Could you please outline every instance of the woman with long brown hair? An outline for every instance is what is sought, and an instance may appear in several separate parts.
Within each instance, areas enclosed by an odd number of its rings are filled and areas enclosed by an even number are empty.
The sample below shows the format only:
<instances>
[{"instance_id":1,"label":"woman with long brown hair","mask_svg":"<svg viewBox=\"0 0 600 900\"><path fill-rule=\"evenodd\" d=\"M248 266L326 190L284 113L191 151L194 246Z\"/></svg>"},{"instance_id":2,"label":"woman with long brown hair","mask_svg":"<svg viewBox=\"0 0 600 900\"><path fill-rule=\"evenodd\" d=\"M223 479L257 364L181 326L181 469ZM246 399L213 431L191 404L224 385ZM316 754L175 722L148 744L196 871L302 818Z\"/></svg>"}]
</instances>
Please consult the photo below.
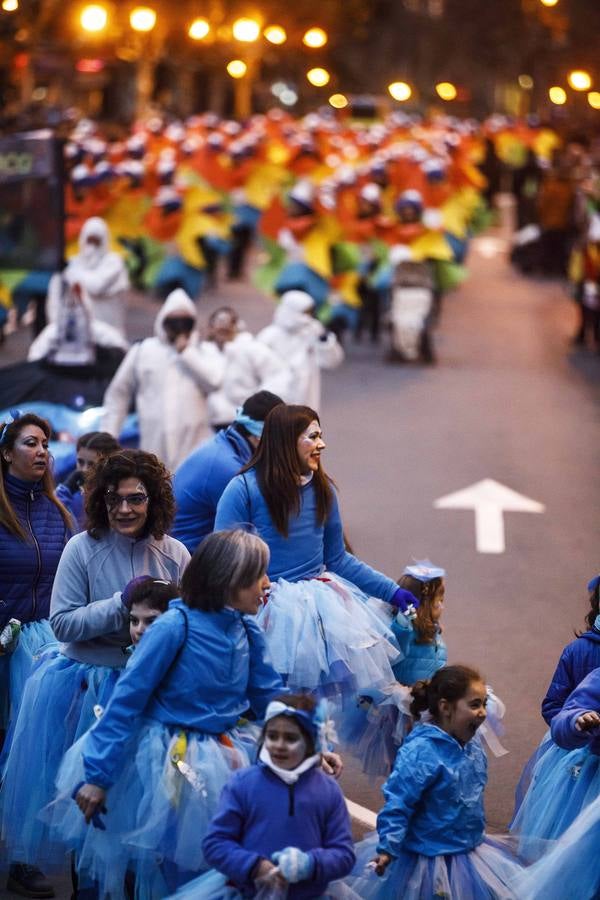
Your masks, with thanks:
<instances>
[{"instance_id":1,"label":"woman with long brown hair","mask_svg":"<svg viewBox=\"0 0 600 900\"><path fill-rule=\"evenodd\" d=\"M419 601L388 578L346 551L335 486L320 464L325 445L318 414L310 407L281 404L268 414L259 446L247 466L229 483L218 506L215 526L216 530L251 525L270 548L269 576L273 585L269 600L258 616L274 664L291 689L329 692L362 691L394 682L391 664L399 654L389 624L391 618L368 601L370 595L405 610Z\"/></svg>"}]
</instances>

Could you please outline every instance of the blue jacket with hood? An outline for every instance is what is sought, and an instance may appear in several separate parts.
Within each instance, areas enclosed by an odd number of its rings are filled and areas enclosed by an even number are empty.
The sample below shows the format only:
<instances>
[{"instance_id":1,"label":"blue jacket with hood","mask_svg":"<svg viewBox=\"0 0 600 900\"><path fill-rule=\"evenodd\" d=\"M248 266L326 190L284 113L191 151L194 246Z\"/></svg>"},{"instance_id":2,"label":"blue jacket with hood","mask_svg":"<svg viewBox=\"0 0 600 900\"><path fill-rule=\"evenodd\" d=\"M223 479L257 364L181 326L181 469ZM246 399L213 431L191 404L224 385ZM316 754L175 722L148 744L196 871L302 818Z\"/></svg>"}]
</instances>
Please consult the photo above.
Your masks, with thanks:
<instances>
[{"instance_id":1,"label":"blue jacket with hood","mask_svg":"<svg viewBox=\"0 0 600 900\"><path fill-rule=\"evenodd\" d=\"M485 819L484 815L483 796L487 778L487 758L479 742L473 739L463 746L453 737L434 724L419 724L411 732L398 752L392 773L382 787L386 803L377 818L378 843L377 850L396 857L405 850L431 857L442 855L468 852L476 848L483 840Z\"/></svg>"},{"instance_id":2,"label":"blue jacket with hood","mask_svg":"<svg viewBox=\"0 0 600 900\"><path fill-rule=\"evenodd\" d=\"M553 719L562 708L564 703L571 693L591 671L600 665L600 632L596 628L592 628L567 645L562 652L541 707L542 716L549 726Z\"/></svg>"},{"instance_id":3,"label":"blue jacket with hood","mask_svg":"<svg viewBox=\"0 0 600 900\"><path fill-rule=\"evenodd\" d=\"M576 727L576 720L585 712L594 711L600 713L600 668L596 668L587 675L568 697L561 710L552 720L551 729L552 738L557 745L568 750L588 746L592 753L600 756L600 727L585 731L579 731Z\"/></svg>"},{"instance_id":4,"label":"blue jacket with hood","mask_svg":"<svg viewBox=\"0 0 600 900\"><path fill-rule=\"evenodd\" d=\"M41 482L24 481L6 473L4 477L4 485L7 496L20 522L30 539L26 541L13 534L4 526L0 524L0 630L4 627L10 618L16 618L23 624L47 618L49 614L51 592L54 578L63 549L70 535L59 510L43 491Z\"/></svg>"},{"instance_id":5,"label":"blue jacket with hood","mask_svg":"<svg viewBox=\"0 0 600 900\"><path fill-rule=\"evenodd\" d=\"M217 505L228 483L251 458L252 448L247 440L233 424L193 452L176 470L173 485L177 510L171 534L182 542L192 554L205 536L213 531Z\"/></svg>"}]
</instances>

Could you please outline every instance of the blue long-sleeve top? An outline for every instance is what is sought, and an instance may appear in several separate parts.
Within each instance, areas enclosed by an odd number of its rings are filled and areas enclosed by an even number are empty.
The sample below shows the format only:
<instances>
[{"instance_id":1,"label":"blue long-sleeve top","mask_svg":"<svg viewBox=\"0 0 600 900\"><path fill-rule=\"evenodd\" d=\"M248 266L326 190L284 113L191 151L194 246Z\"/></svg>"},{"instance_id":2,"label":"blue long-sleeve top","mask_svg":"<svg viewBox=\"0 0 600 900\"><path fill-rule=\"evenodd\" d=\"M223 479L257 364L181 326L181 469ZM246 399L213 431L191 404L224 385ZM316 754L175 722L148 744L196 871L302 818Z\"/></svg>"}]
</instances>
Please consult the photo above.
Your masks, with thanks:
<instances>
[{"instance_id":1,"label":"blue long-sleeve top","mask_svg":"<svg viewBox=\"0 0 600 900\"><path fill-rule=\"evenodd\" d=\"M478 741L472 740L463 746L454 738L434 724L419 724L411 732L398 752L393 770L382 789L386 802L377 819L378 850L397 857L403 849L430 857L471 851L482 842L485 822L483 802L483 795L487 779L487 758Z\"/></svg>"},{"instance_id":2,"label":"blue long-sleeve top","mask_svg":"<svg viewBox=\"0 0 600 900\"><path fill-rule=\"evenodd\" d=\"M307 852L315 862L312 878L289 886L287 897L291 900L320 897L329 882L349 875L355 860L349 818L342 793L336 782L316 767L302 774L296 783L288 786L264 764L260 763L235 774L222 791L218 810L203 841L203 851L207 862L229 877L245 896L252 896L256 892L250 875L261 858L269 859L274 852L293 846Z\"/></svg>"},{"instance_id":3,"label":"blue long-sleeve top","mask_svg":"<svg viewBox=\"0 0 600 900\"><path fill-rule=\"evenodd\" d=\"M315 490L312 481L300 488L300 507L298 515L290 517L287 538L277 531L258 484L255 471L251 469L231 480L219 501L214 530L230 529L250 522L270 548L269 578L274 581L280 578L295 582L317 576L326 570L339 575L354 584L366 593L386 601L390 601L398 587L396 583L345 550L342 525L337 498L334 492L331 508L324 525L317 524L317 504Z\"/></svg>"},{"instance_id":4,"label":"blue long-sleeve top","mask_svg":"<svg viewBox=\"0 0 600 900\"><path fill-rule=\"evenodd\" d=\"M252 447L234 425L218 434L191 454L177 469L174 476L173 485L176 503L176 514L171 534L183 543L192 554L204 537L213 531L217 505L225 488L230 481L250 459Z\"/></svg>"},{"instance_id":5,"label":"blue long-sleeve top","mask_svg":"<svg viewBox=\"0 0 600 900\"><path fill-rule=\"evenodd\" d=\"M549 726L553 719L562 708L565 701L571 693L591 671L600 665L600 632L594 628L578 637L567 645L562 652L541 707L542 716Z\"/></svg>"},{"instance_id":6,"label":"blue long-sleeve top","mask_svg":"<svg viewBox=\"0 0 600 900\"><path fill-rule=\"evenodd\" d=\"M397 663L392 666L396 679L402 684L411 685L419 680L431 678L436 671L446 665L448 656L445 642L438 627L432 641L427 643L419 642L419 636L415 629L412 621L402 613L398 613L393 622L391 627L404 657Z\"/></svg>"},{"instance_id":7,"label":"blue long-sleeve top","mask_svg":"<svg viewBox=\"0 0 600 900\"><path fill-rule=\"evenodd\" d=\"M586 676L567 698L562 708L553 718L551 724L551 735L554 742L561 747L569 750L589 745L590 752L600 756L600 727L585 731L576 730L575 722L583 713L591 711L600 712L600 668L596 668Z\"/></svg>"},{"instance_id":8,"label":"blue long-sleeve top","mask_svg":"<svg viewBox=\"0 0 600 900\"><path fill-rule=\"evenodd\" d=\"M167 726L218 735L232 728L250 705L259 719L263 715L269 700L285 691L280 677L268 662L262 633L254 620L231 609L211 613L189 608L180 600L173 600L166 611L147 632L129 661L113 692L102 717L87 736L83 753L86 780L106 789L116 780L126 740L142 718L157 721Z\"/></svg>"}]
</instances>

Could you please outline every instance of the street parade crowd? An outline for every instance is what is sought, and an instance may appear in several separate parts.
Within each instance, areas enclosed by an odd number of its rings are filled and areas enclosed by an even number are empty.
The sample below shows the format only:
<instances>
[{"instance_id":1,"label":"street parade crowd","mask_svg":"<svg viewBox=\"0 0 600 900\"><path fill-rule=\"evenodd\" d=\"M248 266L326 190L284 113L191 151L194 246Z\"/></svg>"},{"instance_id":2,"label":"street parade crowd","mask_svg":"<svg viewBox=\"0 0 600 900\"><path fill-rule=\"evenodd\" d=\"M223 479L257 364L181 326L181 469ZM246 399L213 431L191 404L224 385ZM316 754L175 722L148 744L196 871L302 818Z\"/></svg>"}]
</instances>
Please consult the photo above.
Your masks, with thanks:
<instances>
[{"instance_id":1,"label":"street parade crowd","mask_svg":"<svg viewBox=\"0 0 600 900\"><path fill-rule=\"evenodd\" d=\"M347 333L378 339L385 313L396 329L390 355L403 360L434 361L429 325L444 292L461 281L468 238L485 220L495 155L526 161L529 150L549 166L558 138L545 128L496 120L485 127L449 119L426 123L396 115L377 125L354 128L322 115L298 121L281 112L254 118L244 127L206 114L180 124L151 119L123 141L105 142L91 123L80 123L68 144L67 238L73 243L66 268L48 280L47 324L30 347L30 364L46 359L60 368L91 365L101 347L120 351L105 380L98 428L78 435L73 469L56 485L49 446L56 427L25 404L6 413L0 425L0 712L1 722L0 848L10 889L26 897L53 897L52 874L71 868L74 898L124 898L319 898L594 898L600 891L597 843L600 827L600 574L590 580L586 629L565 647L541 707L549 730L522 772L508 834L486 834L484 808L488 752L499 752L504 706L478 670L449 660L444 635L445 570L429 560L410 561L401 573L382 574L354 554L344 531L336 486L322 464L327 423L321 421L321 370L342 364ZM243 274L257 233L261 242L252 277L278 299L271 324L254 336L231 306L218 307L200 335L196 300L204 284ZM369 778L385 776L376 832L355 845L339 777L345 756L357 760ZM131 281L161 297L152 336L129 346L125 326L125 297ZM123 430L133 404L138 415L133 448ZM394 324L394 294L404 291Z\"/></svg>"}]
</instances>

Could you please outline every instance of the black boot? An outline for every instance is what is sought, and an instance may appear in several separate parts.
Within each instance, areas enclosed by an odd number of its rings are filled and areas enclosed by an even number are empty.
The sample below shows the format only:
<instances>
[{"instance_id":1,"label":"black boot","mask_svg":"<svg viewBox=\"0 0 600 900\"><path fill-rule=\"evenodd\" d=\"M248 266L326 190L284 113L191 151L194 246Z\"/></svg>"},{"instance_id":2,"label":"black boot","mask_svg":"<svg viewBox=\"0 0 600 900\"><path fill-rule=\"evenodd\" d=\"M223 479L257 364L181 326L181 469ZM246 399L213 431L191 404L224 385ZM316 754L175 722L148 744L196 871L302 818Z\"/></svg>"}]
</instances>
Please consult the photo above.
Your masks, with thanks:
<instances>
[{"instance_id":1,"label":"black boot","mask_svg":"<svg viewBox=\"0 0 600 900\"><path fill-rule=\"evenodd\" d=\"M10 867L7 882L7 890L29 898L55 898L55 892L53 887L44 874L39 868L27 864L17 863L13 863Z\"/></svg>"}]
</instances>

